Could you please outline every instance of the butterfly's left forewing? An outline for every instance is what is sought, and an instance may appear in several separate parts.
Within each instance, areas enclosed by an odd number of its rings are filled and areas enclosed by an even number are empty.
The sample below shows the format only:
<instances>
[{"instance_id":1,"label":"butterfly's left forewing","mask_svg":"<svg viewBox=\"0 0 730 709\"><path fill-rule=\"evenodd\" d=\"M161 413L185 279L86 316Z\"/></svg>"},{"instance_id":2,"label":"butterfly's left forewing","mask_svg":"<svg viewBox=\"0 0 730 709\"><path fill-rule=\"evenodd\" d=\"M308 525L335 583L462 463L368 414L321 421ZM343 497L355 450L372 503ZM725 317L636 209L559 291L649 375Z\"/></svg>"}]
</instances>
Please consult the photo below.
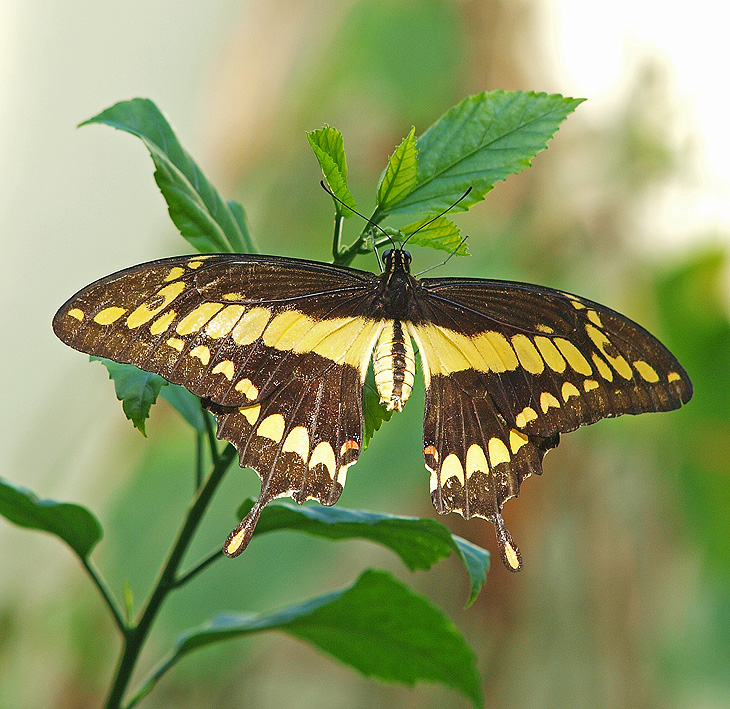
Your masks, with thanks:
<instances>
[{"instance_id":1,"label":"butterfly's left forewing","mask_svg":"<svg viewBox=\"0 0 730 709\"><path fill-rule=\"evenodd\" d=\"M466 518L477 516L491 520L497 529L503 561L514 571L522 567L519 554L499 514L506 499L517 495L523 478L540 473L543 454L558 443L560 434L604 418L623 414L676 409L693 395L689 378L672 354L644 329L610 309L572 295L518 283L484 280L424 279L417 294L419 317L410 328L419 349L426 382L426 409L424 419L424 457L431 474L432 499L439 513L458 511Z\"/></svg>"},{"instance_id":2,"label":"butterfly's left forewing","mask_svg":"<svg viewBox=\"0 0 730 709\"><path fill-rule=\"evenodd\" d=\"M218 436L235 444L242 465L254 468L262 479L262 493L255 507L230 536L225 549L230 556L242 552L248 542L261 509L273 498L288 495L301 502L309 498L333 505L343 489L347 468L357 460L363 441L362 389L369 358L383 324L369 317L372 274L312 262L242 255L218 255L174 258L137 266L96 282L79 292L57 312L53 328L62 341L81 351L138 366L184 386L202 398L218 419Z\"/></svg>"}]
</instances>

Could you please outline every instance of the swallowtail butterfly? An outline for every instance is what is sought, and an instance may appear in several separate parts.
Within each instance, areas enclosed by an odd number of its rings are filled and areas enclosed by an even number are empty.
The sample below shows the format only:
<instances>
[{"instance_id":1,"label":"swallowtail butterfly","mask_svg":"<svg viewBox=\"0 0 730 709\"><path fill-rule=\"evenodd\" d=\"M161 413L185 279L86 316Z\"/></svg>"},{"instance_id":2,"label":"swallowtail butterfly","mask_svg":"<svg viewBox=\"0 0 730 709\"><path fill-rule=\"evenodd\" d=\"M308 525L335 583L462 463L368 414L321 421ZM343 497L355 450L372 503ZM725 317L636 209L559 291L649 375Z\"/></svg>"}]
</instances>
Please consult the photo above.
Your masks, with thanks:
<instances>
[{"instance_id":1,"label":"swallowtail butterfly","mask_svg":"<svg viewBox=\"0 0 730 709\"><path fill-rule=\"evenodd\" d=\"M217 416L217 436L236 445L241 465L254 468L262 480L262 491L254 508L229 535L223 551L229 556L241 554L250 540L260 512L272 499L283 496L333 505L342 493L348 468L356 462L363 444L363 385L372 358L378 394L388 409L399 411L406 404L414 382L417 350L426 386L423 451L434 506L439 513L457 512L467 519L478 516L494 523L502 561L513 572L522 568L521 556L500 515L505 501L517 495L524 478L540 473L543 455L559 443L559 435L605 417L676 409L692 397L692 383L674 356L646 330L616 312L580 297L538 286L494 280L413 277L410 272L411 255L402 248L385 251L382 274L310 261L270 256L227 254L168 258L128 268L85 287L60 308L52 324L57 337L79 351L138 366L188 388Z\"/></svg>"}]
</instances>

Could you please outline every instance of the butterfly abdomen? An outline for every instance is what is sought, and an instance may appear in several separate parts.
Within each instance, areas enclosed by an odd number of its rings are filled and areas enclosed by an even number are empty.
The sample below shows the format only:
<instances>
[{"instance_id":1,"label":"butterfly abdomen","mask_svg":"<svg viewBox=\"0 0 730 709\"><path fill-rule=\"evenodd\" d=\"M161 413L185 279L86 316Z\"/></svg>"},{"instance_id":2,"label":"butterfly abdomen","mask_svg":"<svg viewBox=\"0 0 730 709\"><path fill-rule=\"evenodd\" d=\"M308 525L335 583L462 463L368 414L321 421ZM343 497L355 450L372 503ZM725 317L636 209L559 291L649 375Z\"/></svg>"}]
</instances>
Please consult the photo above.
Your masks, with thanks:
<instances>
[{"instance_id":1,"label":"butterfly abdomen","mask_svg":"<svg viewBox=\"0 0 730 709\"><path fill-rule=\"evenodd\" d=\"M411 393L414 381L415 367L414 351L410 338L404 331L402 324L399 320L386 321L380 336L373 357L375 380L381 403L385 404L389 410L401 410Z\"/></svg>"}]
</instances>

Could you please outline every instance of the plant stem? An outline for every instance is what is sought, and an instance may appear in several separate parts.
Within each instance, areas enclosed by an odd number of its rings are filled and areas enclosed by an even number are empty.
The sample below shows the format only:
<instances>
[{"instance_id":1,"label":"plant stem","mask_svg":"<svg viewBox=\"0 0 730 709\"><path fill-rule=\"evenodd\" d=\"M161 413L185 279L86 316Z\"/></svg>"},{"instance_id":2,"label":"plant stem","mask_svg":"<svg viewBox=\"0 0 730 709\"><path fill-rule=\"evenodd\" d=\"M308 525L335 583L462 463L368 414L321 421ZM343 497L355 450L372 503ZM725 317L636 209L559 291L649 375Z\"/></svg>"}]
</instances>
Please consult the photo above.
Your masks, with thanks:
<instances>
[{"instance_id":1,"label":"plant stem","mask_svg":"<svg viewBox=\"0 0 730 709\"><path fill-rule=\"evenodd\" d=\"M102 596L102 597L113 616L116 624L120 631L124 636L128 629L120 608L105 581L93 564L90 559L81 557L80 559L83 565Z\"/></svg>"},{"instance_id":2,"label":"plant stem","mask_svg":"<svg viewBox=\"0 0 730 709\"><path fill-rule=\"evenodd\" d=\"M224 474L236 455L236 450L230 443L217 458L207 479L191 504L181 527L149 597L136 624L124 631L124 646L119 662L114 682L105 705L107 709L119 709L136 663L151 626L166 596L175 588L177 571L202 516Z\"/></svg>"},{"instance_id":3,"label":"plant stem","mask_svg":"<svg viewBox=\"0 0 730 709\"><path fill-rule=\"evenodd\" d=\"M174 583L174 588L181 587L189 581L213 562L223 557L223 551L219 548L217 548L211 552L204 558L196 564L188 571L177 577Z\"/></svg>"}]
</instances>

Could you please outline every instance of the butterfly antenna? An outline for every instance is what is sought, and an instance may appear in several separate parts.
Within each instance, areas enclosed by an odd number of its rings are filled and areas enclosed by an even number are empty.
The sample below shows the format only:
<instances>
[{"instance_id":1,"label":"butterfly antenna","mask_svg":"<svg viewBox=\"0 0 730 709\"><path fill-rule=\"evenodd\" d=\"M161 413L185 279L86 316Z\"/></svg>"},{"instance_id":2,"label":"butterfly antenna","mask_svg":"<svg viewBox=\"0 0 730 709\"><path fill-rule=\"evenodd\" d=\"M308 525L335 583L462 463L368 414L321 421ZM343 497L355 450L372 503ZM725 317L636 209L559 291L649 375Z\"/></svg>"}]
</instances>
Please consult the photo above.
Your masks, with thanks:
<instances>
[{"instance_id":1,"label":"butterfly antenna","mask_svg":"<svg viewBox=\"0 0 730 709\"><path fill-rule=\"evenodd\" d=\"M470 186L463 195L452 204L446 209L422 225L417 229L410 234L408 236L403 243L402 248L412 236L420 231L450 211L459 203L463 200L469 195L473 188Z\"/></svg>"},{"instance_id":2,"label":"butterfly antenna","mask_svg":"<svg viewBox=\"0 0 730 709\"><path fill-rule=\"evenodd\" d=\"M338 197L329 189L324 180L320 180L320 185L330 196L349 210L359 216L364 220L372 227L376 228L382 232L390 242L393 248L397 248L392 238L383 228L355 209L348 205L341 199ZM377 249L374 249L377 254Z\"/></svg>"},{"instance_id":3,"label":"butterfly antenna","mask_svg":"<svg viewBox=\"0 0 730 709\"><path fill-rule=\"evenodd\" d=\"M466 235L460 241L458 245L449 255L445 260L438 264L431 266L416 274L415 273L415 277L419 277L425 273L435 269L443 266L450 261L453 256L458 252L462 245L466 242L469 237L470 236Z\"/></svg>"}]
</instances>

